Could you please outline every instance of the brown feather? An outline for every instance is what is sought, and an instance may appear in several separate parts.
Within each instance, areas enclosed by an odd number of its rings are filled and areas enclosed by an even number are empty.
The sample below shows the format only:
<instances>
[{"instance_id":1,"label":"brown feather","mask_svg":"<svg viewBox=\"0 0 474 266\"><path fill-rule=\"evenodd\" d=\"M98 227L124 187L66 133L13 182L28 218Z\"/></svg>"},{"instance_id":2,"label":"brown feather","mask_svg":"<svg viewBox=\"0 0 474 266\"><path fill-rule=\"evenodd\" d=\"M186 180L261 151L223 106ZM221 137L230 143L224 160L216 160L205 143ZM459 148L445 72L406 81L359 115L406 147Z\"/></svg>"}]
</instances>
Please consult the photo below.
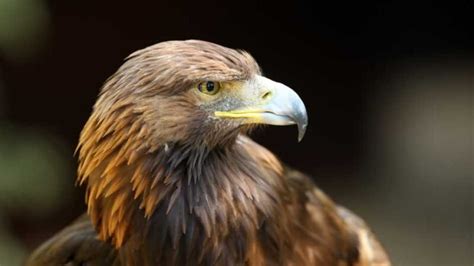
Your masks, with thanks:
<instances>
[{"instance_id":1,"label":"brown feather","mask_svg":"<svg viewBox=\"0 0 474 266\"><path fill-rule=\"evenodd\" d=\"M216 124L209 120L206 112L196 107L196 100L188 91L196 82L207 80L222 81L245 80L260 73L258 65L248 53L201 41L173 41L158 44L133 53L123 65L104 85L91 115L82 132L77 150L79 155L78 184L86 184L86 198L90 222L88 230L94 227L100 240L91 241L90 245L105 247L103 252L116 257L112 261L117 265L357 265L389 265L388 259L380 245L360 219L336 205L305 176L284 166L273 154L246 136L250 126L232 128L232 124ZM29 261L29 265L38 265L34 261L44 261L39 253L49 248L60 248L57 241L77 244L73 238L65 238L60 234L41 247ZM58 255L55 260L68 262L67 258ZM73 224L68 230L76 230Z\"/></svg>"}]
</instances>

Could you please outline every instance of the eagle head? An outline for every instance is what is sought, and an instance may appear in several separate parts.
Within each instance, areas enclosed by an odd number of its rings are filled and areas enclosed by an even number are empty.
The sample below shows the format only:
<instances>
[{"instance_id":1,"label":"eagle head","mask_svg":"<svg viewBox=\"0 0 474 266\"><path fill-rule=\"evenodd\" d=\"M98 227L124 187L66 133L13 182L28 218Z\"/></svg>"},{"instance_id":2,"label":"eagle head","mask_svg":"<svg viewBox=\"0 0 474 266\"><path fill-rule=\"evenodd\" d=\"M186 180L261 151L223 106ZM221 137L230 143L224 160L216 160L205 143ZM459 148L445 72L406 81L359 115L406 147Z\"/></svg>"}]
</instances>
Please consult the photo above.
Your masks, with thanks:
<instances>
[{"instance_id":1,"label":"eagle head","mask_svg":"<svg viewBox=\"0 0 474 266\"><path fill-rule=\"evenodd\" d=\"M249 53L232 49L208 42L195 40L162 42L131 54L123 65L105 84L95 107L99 118L105 118L116 112L133 113L149 131L148 141L159 143L177 143L212 146L229 143L239 132L246 131L256 124L284 125L297 124L299 132L298 139L302 140L307 124L307 117L305 107L299 96L288 87L262 76L258 65Z\"/></svg>"}]
</instances>

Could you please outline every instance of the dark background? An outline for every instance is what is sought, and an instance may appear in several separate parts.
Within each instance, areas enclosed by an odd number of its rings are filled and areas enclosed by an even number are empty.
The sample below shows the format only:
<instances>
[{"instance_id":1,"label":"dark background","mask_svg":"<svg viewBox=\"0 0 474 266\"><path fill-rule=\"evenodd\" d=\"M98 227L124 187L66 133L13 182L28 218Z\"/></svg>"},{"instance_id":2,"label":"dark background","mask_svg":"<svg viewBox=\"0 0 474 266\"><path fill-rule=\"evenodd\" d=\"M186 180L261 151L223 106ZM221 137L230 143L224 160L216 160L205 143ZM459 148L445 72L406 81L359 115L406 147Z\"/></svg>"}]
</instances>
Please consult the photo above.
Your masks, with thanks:
<instances>
[{"instance_id":1,"label":"dark background","mask_svg":"<svg viewBox=\"0 0 474 266\"><path fill-rule=\"evenodd\" d=\"M0 226L0 265L18 264L25 253L84 211L83 190L74 187L75 160L73 153L81 129L88 117L102 83L121 65L125 57L136 50L161 41L177 39L201 39L250 52L259 63L265 75L295 89L306 103L310 120L306 137L299 145L296 141L296 128L271 127L256 133L255 139L269 148L290 165L311 174L319 185L337 201L356 211L370 224L390 253L395 265L472 265L472 83L474 42L472 36L472 3L450 1L443 4L421 1L389 1L346 2L286 1L279 2L225 1L66 1L5 0L0 6L0 183L5 191L0 190Z\"/></svg>"}]
</instances>

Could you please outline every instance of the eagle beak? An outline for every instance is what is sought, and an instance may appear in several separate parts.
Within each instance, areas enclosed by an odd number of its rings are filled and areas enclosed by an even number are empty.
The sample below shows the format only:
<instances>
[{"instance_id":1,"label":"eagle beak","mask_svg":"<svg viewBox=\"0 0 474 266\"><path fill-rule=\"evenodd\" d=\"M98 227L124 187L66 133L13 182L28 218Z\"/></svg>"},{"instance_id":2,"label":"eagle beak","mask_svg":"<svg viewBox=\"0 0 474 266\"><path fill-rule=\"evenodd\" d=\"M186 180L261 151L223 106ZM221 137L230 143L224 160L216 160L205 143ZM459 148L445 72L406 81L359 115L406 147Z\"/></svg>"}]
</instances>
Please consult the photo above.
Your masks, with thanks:
<instances>
[{"instance_id":1,"label":"eagle beak","mask_svg":"<svg viewBox=\"0 0 474 266\"><path fill-rule=\"evenodd\" d=\"M230 118L243 119L244 123L264 124L284 126L296 124L298 127L298 141L301 141L304 136L308 122L307 112L304 104L300 97L290 88L282 84L271 80L262 76L256 76L254 81L247 86L252 92L246 93L242 100L244 106L235 110L225 111L216 111L215 116L222 118Z\"/></svg>"}]
</instances>

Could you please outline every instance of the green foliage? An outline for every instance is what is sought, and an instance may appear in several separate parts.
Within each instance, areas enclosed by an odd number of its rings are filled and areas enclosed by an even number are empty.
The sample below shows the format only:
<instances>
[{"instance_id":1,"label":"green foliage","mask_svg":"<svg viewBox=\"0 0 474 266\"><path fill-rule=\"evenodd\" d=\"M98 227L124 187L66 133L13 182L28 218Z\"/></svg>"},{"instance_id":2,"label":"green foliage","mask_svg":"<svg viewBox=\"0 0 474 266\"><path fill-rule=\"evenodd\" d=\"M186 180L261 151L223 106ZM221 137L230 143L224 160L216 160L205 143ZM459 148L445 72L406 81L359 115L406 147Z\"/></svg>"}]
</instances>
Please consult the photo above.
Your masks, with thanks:
<instances>
[{"instance_id":1,"label":"green foliage","mask_svg":"<svg viewBox=\"0 0 474 266\"><path fill-rule=\"evenodd\" d=\"M41 48L46 42L49 30L49 15L43 1L39 0L0 0L0 48L5 55L11 59L18 60L27 59Z\"/></svg>"},{"instance_id":2,"label":"green foliage","mask_svg":"<svg viewBox=\"0 0 474 266\"><path fill-rule=\"evenodd\" d=\"M73 183L71 179L70 160L66 160L73 157L64 158L66 153L61 151L61 147L58 143L53 141L52 137L33 131L23 130L7 126L0 124L0 208L13 208L22 210L32 214L42 213L57 208L63 198L71 191Z\"/></svg>"},{"instance_id":3,"label":"green foliage","mask_svg":"<svg viewBox=\"0 0 474 266\"><path fill-rule=\"evenodd\" d=\"M0 266L7 265L20 265L27 252L22 242L9 231L5 219L5 210L14 211L27 217L47 215L61 206L73 188L73 172L70 168L72 159L70 152L66 152L58 140L46 134L33 129L28 129L16 127L0 122Z\"/></svg>"}]
</instances>

